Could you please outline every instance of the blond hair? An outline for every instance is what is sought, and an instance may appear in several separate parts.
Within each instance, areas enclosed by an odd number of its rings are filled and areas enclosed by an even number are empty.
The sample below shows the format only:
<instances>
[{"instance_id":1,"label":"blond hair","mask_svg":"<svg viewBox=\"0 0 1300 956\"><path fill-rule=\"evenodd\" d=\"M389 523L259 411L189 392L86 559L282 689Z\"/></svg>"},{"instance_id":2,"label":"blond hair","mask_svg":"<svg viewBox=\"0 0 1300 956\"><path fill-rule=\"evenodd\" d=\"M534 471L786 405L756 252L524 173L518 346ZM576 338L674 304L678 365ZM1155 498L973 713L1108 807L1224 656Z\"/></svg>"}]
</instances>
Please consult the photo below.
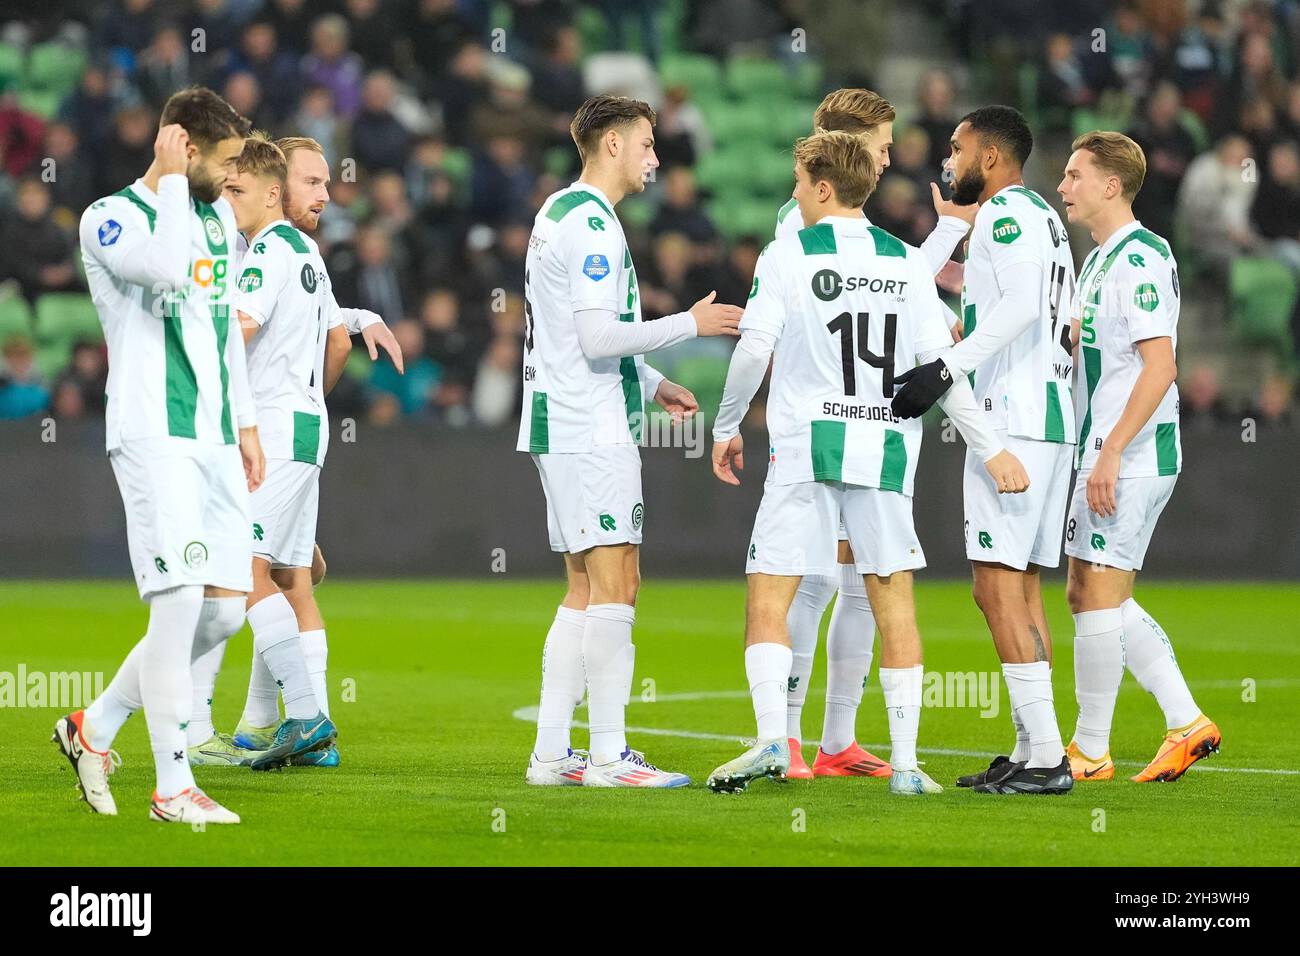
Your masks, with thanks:
<instances>
[{"instance_id":1,"label":"blond hair","mask_svg":"<svg viewBox=\"0 0 1300 956\"><path fill-rule=\"evenodd\" d=\"M236 165L239 172L272 178L282 186L286 183L287 175L287 160L283 151L264 132L255 130L251 132L246 140Z\"/></svg>"},{"instance_id":2,"label":"blond hair","mask_svg":"<svg viewBox=\"0 0 1300 956\"><path fill-rule=\"evenodd\" d=\"M1146 158L1142 149L1133 139L1119 132L1105 131L1092 131L1075 138L1071 150L1086 150L1090 152L1096 165L1105 173L1119 177L1123 199L1131 204L1142 187L1147 167Z\"/></svg>"},{"instance_id":3,"label":"blond hair","mask_svg":"<svg viewBox=\"0 0 1300 956\"><path fill-rule=\"evenodd\" d=\"M896 114L892 105L876 92L863 89L840 89L826 95L814 113L814 128L858 134L872 133L880 124L894 121Z\"/></svg>"},{"instance_id":4,"label":"blond hair","mask_svg":"<svg viewBox=\"0 0 1300 956\"><path fill-rule=\"evenodd\" d=\"M289 136L276 139L275 143L284 154L287 160L295 150L306 149L324 155L323 146L313 138L300 136Z\"/></svg>"},{"instance_id":5,"label":"blond hair","mask_svg":"<svg viewBox=\"0 0 1300 956\"><path fill-rule=\"evenodd\" d=\"M797 140L794 147L795 162L807 170L812 182L825 181L831 185L839 202L846 207L857 208L862 206L878 185L879 172L870 151L861 136L842 131L831 131L819 129L809 136Z\"/></svg>"}]
</instances>

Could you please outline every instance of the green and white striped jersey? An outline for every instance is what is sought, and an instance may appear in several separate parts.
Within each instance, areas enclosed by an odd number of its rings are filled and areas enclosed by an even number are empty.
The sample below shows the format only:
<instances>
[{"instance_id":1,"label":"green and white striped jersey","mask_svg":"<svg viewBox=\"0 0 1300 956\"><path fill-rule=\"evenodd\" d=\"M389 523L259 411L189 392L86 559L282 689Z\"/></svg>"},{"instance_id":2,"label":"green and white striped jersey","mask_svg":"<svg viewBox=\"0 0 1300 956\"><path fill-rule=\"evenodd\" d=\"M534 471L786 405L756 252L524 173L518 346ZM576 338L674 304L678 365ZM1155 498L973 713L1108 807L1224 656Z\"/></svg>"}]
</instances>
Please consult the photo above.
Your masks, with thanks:
<instances>
[{"instance_id":1,"label":"green and white striped jersey","mask_svg":"<svg viewBox=\"0 0 1300 956\"><path fill-rule=\"evenodd\" d=\"M323 465L329 434L323 387L324 358L328 328L341 323L329 277L315 241L284 220L278 220L251 237L239 265L235 308L261 326L247 346L248 371L259 422L259 434L266 457Z\"/></svg>"},{"instance_id":2,"label":"green and white striped jersey","mask_svg":"<svg viewBox=\"0 0 1300 956\"><path fill-rule=\"evenodd\" d=\"M767 408L770 449L769 480L781 484L829 480L911 494L922 440L922 420L897 418L891 411L895 374L916 366L919 356L937 352L952 344L929 266L917 250L860 217L828 217L792 236L773 240L761 255L740 329L766 332L777 338Z\"/></svg>"},{"instance_id":3,"label":"green and white striped jersey","mask_svg":"<svg viewBox=\"0 0 1300 956\"><path fill-rule=\"evenodd\" d=\"M1075 442L1075 427L1070 389L1073 378L1073 353L1070 341L1070 324L1061 306L1073 298L1075 270L1065 228L1055 210L1035 192L1015 184L1001 190L981 206L972 229L961 300L964 335L969 336L1003 296L1002 277L1010 267L1029 261L1041 266L1041 285L1033 299L1040 304L1037 318L1019 337L973 370L973 391L990 427L1004 429L1012 436L1061 443Z\"/></svg>"},{"instance_id":4,"label":"green and white striped jersey","mask_svg":"<svg viewBox=\"0 0 1300 956\"><path fill-rule=\"evenodd\" d=\"M211 443L236 444L238 428L255 424L251 403L231 388L232 364L244 365L243 343L234 320L233 243L236 233L232 209L223 197L211 205L192 198L184 175L161 176L157 194L139 180L121 191L96 201L84 212L80 224L80 244L90 291L105 331L109 360L105 441L110 452L128 440L169 436L183 437Z\"/></svg>"},{"instance_id":5,"label":"green and white striped jersey","mask_svg":"<svg viewBox=\"0 0 1300 956\"><path fill-rule=\"evenodd\" d=\"M574 313L592 308L612 312L628 323L643 321L635 271L620 222L606 196L593 186L577 181L549 196L536 216L526 260L525 287L526 324L523 363L523 400L517 450L539 454L585 452L598 445L640 444L644 412L645 362L641 355L588 360L581 347Z\"/></svg>"},{"instance_id":6,"label":"green and white striped jersey","mask_svg":"<svg viewBox=\"0 0 1300 956\"><path fill-rule=\"evenodd\" d=\"M1080 476L1089 474L1106 438L1124 410L1143 364L1136 344L1150 338L1169 337L1176 352L1180 298L1177 265L1167 242L1135 221L1120 228L1088 256L1082 269L1073 312L1081 321L1080 348L1084 381L1076 392ZM1172 383L1152 415L1122 453L1120 478L1178 475L1182 466L1177 385Z\"/></svg>"}]
</instances>

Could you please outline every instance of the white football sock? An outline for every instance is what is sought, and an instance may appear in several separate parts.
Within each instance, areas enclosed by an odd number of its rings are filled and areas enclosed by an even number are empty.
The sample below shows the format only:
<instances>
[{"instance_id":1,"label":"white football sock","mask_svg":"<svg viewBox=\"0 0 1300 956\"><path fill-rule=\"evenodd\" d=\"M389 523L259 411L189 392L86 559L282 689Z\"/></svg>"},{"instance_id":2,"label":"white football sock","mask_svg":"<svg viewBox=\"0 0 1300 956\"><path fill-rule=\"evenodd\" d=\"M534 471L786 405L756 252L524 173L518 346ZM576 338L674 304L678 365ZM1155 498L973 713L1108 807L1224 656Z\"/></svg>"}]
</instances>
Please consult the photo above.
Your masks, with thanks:
<instances>
[{"instance_id":1,"label":"white football sock","mask_svg":"<svg viewBox=\"0 0 1300 956\"><path fill-rule=\"evenodd\" d=\"M853 564L840 564L839 594L830 621L827 640L827 693L821 748L827 754L838 754L856 741L856 718L873 658L875 621L862 578Z\"/></svg>"},{"instance_id":2,"label":"white football sock","mask_svg":"<svg viewBox=\"0 0 1300 956\"><path fill-rule=\"evenodd\" d=\"M1018 713L1012 707L1011 712L1012 720L1016 735L1016 742L1010 755L1011 762L1023 762L1028 760L1030 753L1029 735Z\"/></svg>"},{"instance_id":3,"label":"white football sock","mask_svg":"<svg viewBox=\"0 0 1300 956\"><path fill-rule=\"evenodd\" d=\"M85 708L82 731L86 743L93 751L105 752L110 748L120 728L133 713L141 708L139 668L143 650L143 636L133 647L119 668L113 679L98 698Z\"/></svg>"},{"instance_id":4,"label":"white football sock","mask_svg":"<svg viewBox=\"0 0 1300 956\"><path fill-rule=\"evenodd\" d=\"M1125 642L1127 666L1142 687L1155 697L1165 716L1168 729L1184 727L1197 719L1200 713L1177 663L1171 643L1159 625L1134 599L1130 598L1121 606Z\"/></svg>"},{"instance_id":5,"label":"white football sock","mask_svg":"<svg viewBox=\"0 0 1300 956\"><path fill-rule=\"evenodd\" d=\"M879 677L884 697L891 741L891 765L894 770L914 770L918 768L916 749L922 700L923 665L907 668L879 668Z\"/></svg>"},{"instance_id":6,"label":"white football sock","mask_svg":"<svg viewBox=\"0 0 1300 956\"><path fill-rule=\"evenodd\" d=\"M583 636L586 616L585 611L565 607L561 605L547 634L543 650L541 695L534 752L540 760L553 760L566 756L571 746L570 734L573 712L583 693L585 686L582 659Z\"/></svg>"},{"instance_id":7,"label":"white football sock","mask_svg":"<svg viewBox=\"0 0 1300 956\"><path fill-rule=\"evenodd\" d=\"M791 648L781 644L765 642L748 646L744 652L745 668L756 718L758 741L765 741L785 738L787 726L786 715L788 685L793 657Z\"/></svg>"},{"instance_id":8,"label":"white football sock","mask_svg":"<svg viewBox=\"0 0 1300 956\"><path fill-rule=\"evenodd\" d=\"M194 785L186 750L186 730L192 702L191 656L199 619L203 608L203 585L186 585L151 595L149 627L143 640L139 668L139 684L157 775L157 793L161 798L171 797Z\"/></svg>"},{"instance_id":9,"label":"white football sock","mask_svg":"<svg viewBox=\"0 0 1300 956\"><path fill-rule=\"evenodd\" d=\"M280 689L287 719L310 719L321 711L312 690L301 645L297 621L292 607L283 593L276 593L265 598L248 609L247 616L252 629L255 650L260 654Z\"/></svg>"},{"instance_id":10,"label":"white football sock","mask_svg":"<svg viewBox=\"0 0 1300 956\"><path fill-rule=\"evenodd\" d=\"M278 702L279 687L261 655L254 644L252 656L249 684L245 705L242 716L243 721L253 727L264 728L278 724L280 717Z\"/></svg>"},{"instance_id":11,"label":"white football sock","mask_svg":"<svg viewBox=\"0 0 1300 956\"><path fill-rule=\"evenodd\" d=\"M1020 718L1029 735L1030 753L1026 762L1028 767L1043 768L1058 766L1065 754L1054 712L1050 665L1045 660L1032 663L1016 664L1002 663L1002 670L1012 708Z\"/></svg>"},{"instance_id":12,"label":"white football sock","mask_svg":"<svg viewBox=\"0 0 1300 956\"><path fill-rule=\"evenodd\" d=\"M787 625L791 644L792 658L787 689L787 737L802 741L801 716L807 695L819 633L820 623L826 607L835 594L836 582L832 577L817 575L804 575L793 599L787 618Z\"/></svg>"},{"instance_id":13,"label":"white football sock","mask_svg":"<svg viewBox=\"0 0 1300 956\"><path fill-rule=\"evenodd\" d=\"M1079 709L1073 740L1084 755L1095 760L1108 754L1114 709L1124 670L1124 620L1121 608L1108 608L1073 614L1076 629L1074 666L1077 704Z\"/></svg>"},{"instance_id":14,"label":"white football sock","mask_svg":"<svg viewBox=\"0 0 1300 956\"><path fill-rule=\"evenodd\" d=\"M586 671L590 735L590 752L593 763L605 764L620 758L627 749L625 730L625 709L631 689L634 669L635 648L631 641L635 610L633 606L624 604L603 604L587 606L583 630L582 655Z\"/></svg>"},{"instance_id":15,"label":"white football sock","mask_svg":"<svg viewBox=\"0 0 1300 956\"><path fill-rule=\"evenodd\" d=\"M328 696L327 671L328 649L325 628L301 632L300 637L302 650L314 696L318 705L326 717L330 716Z\"/></svg>"},{"instance_id":16,"label":"white football sock","mask_svg":"<svg viewBox=\"0 0 1300 956\"><path fill-rule=\"evenodd\" d=\"M245 617L245 598L241 596L205 599L196 630L194 644L191 651L192 707L187 733L187 744L193 746L205 742L215 734L211 713L213 692L228 638L241 628Z\"/></svg>"}]
</instances>

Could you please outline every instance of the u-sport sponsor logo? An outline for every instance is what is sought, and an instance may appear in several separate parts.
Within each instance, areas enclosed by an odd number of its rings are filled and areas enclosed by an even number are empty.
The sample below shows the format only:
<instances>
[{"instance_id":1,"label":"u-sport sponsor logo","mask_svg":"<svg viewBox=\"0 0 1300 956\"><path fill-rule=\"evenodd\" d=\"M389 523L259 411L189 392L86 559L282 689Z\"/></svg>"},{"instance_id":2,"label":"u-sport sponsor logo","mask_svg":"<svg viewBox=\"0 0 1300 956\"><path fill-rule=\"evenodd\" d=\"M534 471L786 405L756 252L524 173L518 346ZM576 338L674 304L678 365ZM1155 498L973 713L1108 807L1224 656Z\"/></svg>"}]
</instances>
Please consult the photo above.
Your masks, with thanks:
<instances>
[{"instance_id":1,"label":"u-sport sponsor logo","mask_svg":"<svg viewBox=\"0 0 1300 956\"><path fill-rule=\"evenodd\" d=\"M134 936L148 936L151 931L152 895L147 892L125 893L82 893L77 885L73 885L69 893L56 893L51 898L50 925L56 927L130 927Z\"/></svg>"}]
</instances>

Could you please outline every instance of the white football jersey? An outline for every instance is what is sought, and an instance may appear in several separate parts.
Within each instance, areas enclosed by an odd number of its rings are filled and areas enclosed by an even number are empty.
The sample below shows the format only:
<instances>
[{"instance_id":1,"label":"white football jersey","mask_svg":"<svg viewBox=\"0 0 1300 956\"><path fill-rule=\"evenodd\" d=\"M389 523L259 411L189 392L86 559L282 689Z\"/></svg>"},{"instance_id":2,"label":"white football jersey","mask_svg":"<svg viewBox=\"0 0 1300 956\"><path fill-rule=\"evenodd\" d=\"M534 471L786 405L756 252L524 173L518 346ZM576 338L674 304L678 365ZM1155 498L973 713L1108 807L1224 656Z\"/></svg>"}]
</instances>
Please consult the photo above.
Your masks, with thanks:
<instances>
[{"instance_id":1,"label":"white football jersey","mask_svg":"<svg viewBox=\"0 0 1300 956\"><path fill-rule=\"evenodd\" d=\"M937 274L950 259L955 249L970 229L965 222L955 217L944 216L939 219L933 231L919 247L908 246L919 251L931 270L932 274ZM775 229L775 238L797 235L804 227L802 215L796 200L792 197L778 210Z\"/></svg>"},{"instance_id":2,"label":"white football jersey","mask_svg":"<svg viewBox=\"0 0 1300 956\"><path fill-rule=\"evenodd\" d=\"M190 196L184 176L163 176L158 194L137 179L133 184L90 205L80 220L80 245L89 288L105 332L109 365L106 401L106 446L110 452L126 441L167 436L184 437L208 443L233 444L238 441L230 377L233 349L243 347L231 307L234 301L232 246L236 232L232 208L223 197L209 205ZM139 264L163 203L184 203L189 211L187 280L182 288L174 292L123 278L133 265Z\"/></svg>"},{"instance_id":3,"label":"white football jersey","mask_svg":"<svg viewBox=\"0 0 1300 956\"><path fill-rule=\"evenodd\" d=\"M593 186L577 181L549 196L536 216L526 260L525 287L526 328L523 361L523 400L517 450L539 454L587 452L595 445L640 444L644 411L644 358L640 356L588 359L580 347L575 312L598 308L616 313L621 321L642 322L636 275L621 225L606 196Z\"/></svg>"},{"instance_id":4,"label":"white football jersey","mask_svg":"<svg viewBox=\"0 0 1300 956\"><path fill-rule=\"evenodd\" d=\"M1003 294L1002 277L1006 269L1026 261L1040 264L1042 280L1035 299L1040 304L1038 317L1023 333L973 372L972 385L978 403L988 415L988 424L1018 437L1061 443L1075 443L1072 394L1073 364L1067 308L1073 297L1075 273L1066 231L1056 211L1038 194L1022 186L1008 186L982 204L975 221L965 268L961 302L964 336L978 327L979 319L995 307Z\"/></svg>"},{"instance_id":5,"label":"white football jersey","mask_svg":"<svg viewBox=\"0 0 1300 956\"><path fill-rule=\"evenodd\" d=\"M740 329L766 331L777 337L767 409L770 449L770 480L780 484L829 480L911 494L922 438L922 420L897 418L891 411L895 374L915 367L918 357L952 345L929 267L916 250L862 218L828 217L813 226L770 243L758 260L753 288Z\"/></svg>"},{"instance_id":6,"label":"white football jersey","mask_svg":"<svg viewBox=\"0 0 1300 956\"><path fill-rule=\"evenodd\" d=\"M1072 313L1081 320L1080 343L1083 382L1075 395L1079 428L1078 468L1081 475L1089 474L1107 435L1120 418L1143 366L1136 344L1149 338L1170 337L1176 352L1180 298L1177 265L1167 242L1135 221L1117 230L1101 247L1094 249L1084 264ZM1172 383L1154 413L1122 453L1120 478L1177 475L1182 468L1177 385Z\"/></svg>"},{"instance_id":7,"label":"white football jersey","mask_svg":"<svg viewBox=\"0 0 1300 956\"><path fill-rule=\"evenodd\" d=\"M237 285L236 307L261 327L247 343L247 361L250 384L257 410L260 438L266 457L322 465L328 444L328 422L322 383L327 332L337 311L329 277L315 241L284 220L277 220L248 239L248 250L242 256Z\"/></svg>"}]
</instances>

